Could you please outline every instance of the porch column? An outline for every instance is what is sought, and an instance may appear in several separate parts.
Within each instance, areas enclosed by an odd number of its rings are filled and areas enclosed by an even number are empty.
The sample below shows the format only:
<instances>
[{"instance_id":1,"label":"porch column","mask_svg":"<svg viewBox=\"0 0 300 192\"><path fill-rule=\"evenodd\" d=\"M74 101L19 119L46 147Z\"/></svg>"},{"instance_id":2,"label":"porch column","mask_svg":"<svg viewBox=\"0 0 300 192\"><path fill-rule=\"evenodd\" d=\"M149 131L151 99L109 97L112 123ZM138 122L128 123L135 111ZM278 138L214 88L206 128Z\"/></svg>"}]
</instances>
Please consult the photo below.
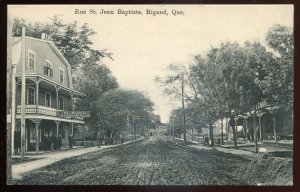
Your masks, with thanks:
<instances>
[{"instance_id":1,"label":"porch column","mask_svg":"<svg viewBox=\"0 0 300 192\"><path fill-rule=\"evenodd\" d=\"M74 123L72 121L71 126L71 134L73 137L74 139L73 130L73 125Z\"/></svg>"},{"instance_id":2,"label":"porch column","mask_svg":"<svg viewBox=\"0 0 300 192\"><path fill-rule=\"evenodd\" d=\"M59 144L59 125L61 121L55 121L56 125L56 129L57 133L56 132L57 140L57 148Z\"/></svg>"},{"instance_id":3,"label":"porch column","mask_svg":"<svg viewBox=\"0 0 300 192\"><path fill-rule=\"evenodd\" d=\"M40 81L38 76L37 78L37 81L35 82L36 84L36 96L35 94L36 100L36 113L38 116L38 111L39 97L39 85Z\"/></svg>"},{"instance_id":4,"label":"porch column","mask_svg":"<svg viewBox=\"0 0 300 192\"><path fill-rule=\"evenodd\" d=\"M41 119L33 119L32 121L34 122L36 126L35 125L36 139L36 155L40 154L39 153L39 126Z\"/></svg>"},{"instance_id":5,"label":"porch column","mask_svg":"<svg viewBox=\"0 0 300 192\"><path fill-rule=\"evenodd\" d=\"M73 111L74 100L74 96L73 92L70 93L71 101L71 105L70 108L71 106L71 111Z\"/></svg>"},{"instance_id":6,"label":"porch column","mask_svg":"<svg viewBox=\"0 0 300 192\"><path fill-rule=\"evenodd\" d=\"M57 103L55 104L57 104L56 109L59 110L59 102L58 93L60 89L61 88L57 85L55 86L56 90L56 99Z\"/></svg>"},{"instance_id":7,"label":"porch column","mask_svg":"<svg viewBox=\"0 0 300 192\"><path fill-rule=\"evenodd\" d=\"M15 149L14 143L15 135L16 119L15 117L16 113L16 82L15 78L16 68L16 64L12 64L12 68L11 79L12 79L11 83L12 93L11 91L12 96L11 113L11 147L12 153L10 154L14 154L14 147Z\"/></svg>"}]
</instances>

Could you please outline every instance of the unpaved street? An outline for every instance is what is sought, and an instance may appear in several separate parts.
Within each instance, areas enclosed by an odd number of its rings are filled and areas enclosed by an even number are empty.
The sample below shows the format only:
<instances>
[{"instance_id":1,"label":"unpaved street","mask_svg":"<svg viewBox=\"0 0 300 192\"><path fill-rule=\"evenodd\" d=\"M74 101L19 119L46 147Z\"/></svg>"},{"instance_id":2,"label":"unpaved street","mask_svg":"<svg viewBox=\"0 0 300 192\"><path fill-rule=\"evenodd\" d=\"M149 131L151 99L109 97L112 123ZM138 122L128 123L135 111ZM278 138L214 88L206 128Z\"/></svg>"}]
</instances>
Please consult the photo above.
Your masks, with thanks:
<instances>
[{"instance_id":1,"label":"unpaved street","mask_svg":"<svg viewBox=\"0 0 300 192\"><path fill-rule=\"evenodd\" d=\"M93 152L79 156L66 159L40 169L35 170L24 175L22 179L14 181L15 184L32 184L63 185L67 184L86 185L227 185L252 184L235 177L234 171L238 168L249 161L237 156L220 152L213 150L196 150L181 146L166 138L160 137L155 137L148 140L136 142L133 144L129 144L114 148Z\"/></svg>"}]
</instances>

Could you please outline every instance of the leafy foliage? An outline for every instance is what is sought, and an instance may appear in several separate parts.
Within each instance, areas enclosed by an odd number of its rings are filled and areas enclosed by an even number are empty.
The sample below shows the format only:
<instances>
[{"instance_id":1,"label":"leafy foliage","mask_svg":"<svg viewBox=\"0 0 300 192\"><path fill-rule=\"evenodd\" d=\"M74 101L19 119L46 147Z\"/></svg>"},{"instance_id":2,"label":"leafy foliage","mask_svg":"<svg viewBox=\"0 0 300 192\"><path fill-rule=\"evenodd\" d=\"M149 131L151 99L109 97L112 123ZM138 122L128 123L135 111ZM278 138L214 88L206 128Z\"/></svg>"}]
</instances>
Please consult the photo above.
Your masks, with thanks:
<instances>
[{"instance_id":1,"label":"leafy foliage","mask_svg":"<svg viewBox=\"0 0 300 192\"><path fill-rule=\"evenodd\" d=\"M189 67L189 71L187 71L189 83L194 91L195 99L187 99L192 97L186 96L188 120L203 127L207 125L212 125L217 119L231 116L231 111L235 111L235 115L247 113L256 112L257 107L260 102L265 101L271 106L278 107L283 110L291 110L293 106L293 62L294 46L293 29L279 25L275 25L269 31L266 37L266 41L270 48L265 48L260 42L245 42L243 46L235 42L220 43L220 47L212 47L204 54L195 56L195 62ZM170 70L175 71L175 75L164 78L158 78L166 93L172 95L179 95L180 91L176 89L175 83L179 77L179 71L178 67L170 65ZM172 115L178 115L179 111L175 110Z\"/></svg>"}]
</instances>

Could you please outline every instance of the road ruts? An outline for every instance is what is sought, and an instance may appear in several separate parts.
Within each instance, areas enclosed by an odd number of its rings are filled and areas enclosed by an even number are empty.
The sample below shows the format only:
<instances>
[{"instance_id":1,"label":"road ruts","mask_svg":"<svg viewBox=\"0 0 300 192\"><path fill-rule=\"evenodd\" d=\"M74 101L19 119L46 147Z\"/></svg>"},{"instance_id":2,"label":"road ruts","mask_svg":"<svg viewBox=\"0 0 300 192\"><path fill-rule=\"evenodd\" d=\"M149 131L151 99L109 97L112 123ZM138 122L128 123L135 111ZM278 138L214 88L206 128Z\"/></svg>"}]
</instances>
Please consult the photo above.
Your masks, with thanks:
<instances>
[{"instance_id":1,"label":"road ruts","mask_svg":"<svg viewBox=\"0 0 300 192\"><path fill-rule=\"evenodd\" d=\"M48 166L28 173L20 180L14 181L14 184L20 184L24 185L29 184L66 185L70 185L74 184L79 185L229 185L250 184L237 178L233 173L237 168L248 162L248 160L229 154L227 154L212 150L197 150L184 147L177 145L172 141L163 137L153 137L148 140L141 141L109 149L106 149L67 159L61 161Z\"/></svg>"}]
</instances>

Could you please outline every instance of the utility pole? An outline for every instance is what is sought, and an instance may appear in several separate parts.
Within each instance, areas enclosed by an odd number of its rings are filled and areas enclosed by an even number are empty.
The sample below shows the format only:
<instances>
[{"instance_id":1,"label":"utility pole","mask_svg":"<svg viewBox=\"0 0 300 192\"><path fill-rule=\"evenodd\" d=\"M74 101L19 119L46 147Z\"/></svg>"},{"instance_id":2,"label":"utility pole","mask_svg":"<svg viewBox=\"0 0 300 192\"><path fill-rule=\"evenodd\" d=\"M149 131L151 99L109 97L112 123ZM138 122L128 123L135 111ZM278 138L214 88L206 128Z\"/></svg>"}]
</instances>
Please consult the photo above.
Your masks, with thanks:
<instances>
[{"instance_id":1,"label":"utility pole","mask_svg":"<svg viewBox=\"0 0 300 192\"><path fill-rule=\"evenodd\" d=\"M21 97L21 162L24 158L25 154L25 98L26 88L25 65L25 57L26 53L25 44L26 43L25 36L25 27L22 27L22 31L21 46L21 56L22 74L22 78Z\"/></svg>"},{"instance_id":2,"label":"utility pole","mask_svg":"<svg viewBox=\"0 0 300 192\"><path fill-rule=\"evenodd\" d=\"M184 95L184 74L182 71L182 80L181 85L182 93L181 97L182 95L182 106L183 118L183 122L184 138L184 142L186 142L186 123L185 110Z\"/></svg>"},{"instance_id":3,"label":"utility pole","mask_svg":"<svg viewBox=\"0 0 300 192\"><path fill-rule=\"evenodd\" d=\"M175 139L175 118L173 114L172 121L173 135L173 139Z\"/></svg>"}]
</instances>

